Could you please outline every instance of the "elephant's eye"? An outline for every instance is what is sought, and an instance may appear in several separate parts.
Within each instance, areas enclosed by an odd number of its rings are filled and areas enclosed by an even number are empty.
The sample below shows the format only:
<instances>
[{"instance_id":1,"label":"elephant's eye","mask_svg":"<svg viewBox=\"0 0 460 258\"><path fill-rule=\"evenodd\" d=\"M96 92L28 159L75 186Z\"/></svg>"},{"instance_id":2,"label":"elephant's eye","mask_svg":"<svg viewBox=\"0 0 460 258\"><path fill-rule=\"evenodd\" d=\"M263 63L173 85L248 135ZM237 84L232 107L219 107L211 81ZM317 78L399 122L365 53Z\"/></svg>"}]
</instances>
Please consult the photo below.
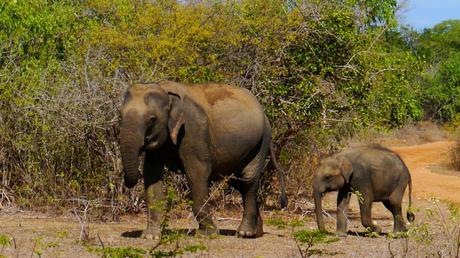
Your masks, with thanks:
<instances>
[{"instance_id":1,"label":"elephant's eye","mask_svg":"<svg viewBox=\"0 0 460 258\"><path fill-rule=\"evenodd\" d=\"M332 176L331 175L327 175L323 178L328 181L332 179Z\"/></svg>"},{"instance_id":2,"label":"elephant's eye","mask_svg":"<svg viewBox=\"0 0 460 258\"><path fill-rule=\"evenodd\" d=\"M151 123L152 125L157 121L157 117L153 115L152 114L149 118L150 125Z\"/></svg>"}]
</instances>

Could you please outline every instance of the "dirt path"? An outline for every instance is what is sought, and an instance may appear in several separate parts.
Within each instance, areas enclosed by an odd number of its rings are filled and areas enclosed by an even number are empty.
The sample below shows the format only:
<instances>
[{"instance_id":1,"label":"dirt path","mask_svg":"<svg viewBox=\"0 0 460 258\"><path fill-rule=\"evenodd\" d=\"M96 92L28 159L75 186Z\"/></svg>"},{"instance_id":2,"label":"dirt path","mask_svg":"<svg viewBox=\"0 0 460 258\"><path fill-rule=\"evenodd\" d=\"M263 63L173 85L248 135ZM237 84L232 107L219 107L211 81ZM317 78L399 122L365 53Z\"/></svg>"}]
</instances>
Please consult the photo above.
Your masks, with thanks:
<instances>
[{"instance_id":1,"label":"dirt path","mask_svg":"<svg viewBox=\"0 0 460 258\"><path fill-rule=\"evenodd\" d=\"M427 144L412 146L391 148L398 153L405 162L411 172L413 184L413 193L416 198L428 199L432 196L435 196L444 200L448 200L460 204L460 176L446 175L432 172L429 168L431 166L445 163L448 157L448 153L455 143L450 141L440 141L442 142L427 143Z\"/></svg>"}]
</instances>

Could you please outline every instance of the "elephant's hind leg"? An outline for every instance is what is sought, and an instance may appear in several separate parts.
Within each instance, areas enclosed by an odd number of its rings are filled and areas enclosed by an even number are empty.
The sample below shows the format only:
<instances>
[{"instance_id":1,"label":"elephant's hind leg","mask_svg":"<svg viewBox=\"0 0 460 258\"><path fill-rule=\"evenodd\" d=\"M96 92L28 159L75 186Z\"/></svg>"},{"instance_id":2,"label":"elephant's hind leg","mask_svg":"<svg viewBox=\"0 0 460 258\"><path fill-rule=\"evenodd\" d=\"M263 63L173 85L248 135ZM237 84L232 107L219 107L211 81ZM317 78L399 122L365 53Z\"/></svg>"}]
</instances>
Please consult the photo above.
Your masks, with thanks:
<instances>
[{"instance_id":1,"label":"elephant's hind leg","mask_svg":"<svg viewBox=\"0 0 460 258\"><path fill-rule=\"evenodd\" d=\"M403 232L407 231L407 228L406 228L404 219L402 215L402 209L401 205L403 194L404 193L394 192L390 197L388 200L383 201L384 206L393 214L394 222L394 232Z\"/></svg>"},{"instance_id":2,"label":"elephant's hind leg","mask_svg":"<svg viewBox=\"0 0 460 258\"><path fill-rule=\"evenodd\" d=\"M242 195L244 210L242 221L237 230L237 237L258 237L263 235L263 222L259 210L257 200L257 194L259 186L259 181L260 175L264 167L266 152L261 151L243 170L243 179L239 179L233 185ZM246 177L249 174L250 178Z\"/></svg>"},{"instance_id":3,"label":"elephant's hind leg","mask_svg":"<svg viewBox=\"0 0 460 258\"><path fill-rule=\"evenodd\" d=\"M242 195L244 211L242 220L236 232L238 237L258 237L263 235L263 224L261 216L258 208L257 199L257 190L259 186L258 180L255 182L238 182L236 188Z\"/></svg>"}]
</instances>

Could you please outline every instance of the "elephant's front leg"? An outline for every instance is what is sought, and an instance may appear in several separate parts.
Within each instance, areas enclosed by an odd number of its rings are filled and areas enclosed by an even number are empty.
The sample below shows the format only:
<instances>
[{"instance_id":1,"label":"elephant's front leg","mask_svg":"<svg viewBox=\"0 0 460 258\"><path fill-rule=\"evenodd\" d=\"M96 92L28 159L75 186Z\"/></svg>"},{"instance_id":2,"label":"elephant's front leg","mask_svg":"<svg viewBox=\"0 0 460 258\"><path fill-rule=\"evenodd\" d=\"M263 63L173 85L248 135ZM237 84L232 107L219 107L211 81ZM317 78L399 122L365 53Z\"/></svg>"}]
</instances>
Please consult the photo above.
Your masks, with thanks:
<instances>
[{"instance_id":1,"label":"elephant's front leg","mask_svg":"<svg viewBox=\"0 0 460 258\"><path fill-rule=\"evenodd\" d=\"M161 224L164 217L164 213L165 209L164 204L164 191L163 186L164 164L158 160L151 154L146 153L144 164L144 170L143 174L144 178L145 196L147 207L148 218L146 230L143 233L143 237L150 239L155 239L160 237L161 231Z\"/></svg>"},{"instance_id":2,"label":"elephant's front leg","mask_svg":"<svg viewBox=\"0 0 460 258\"><path fill-rule=\"evenodd\" d=\"M205 234L207 235L217 233L219 232L217 227L212 220L209 210L208 199L209 201L209 190L208 186L209 182L209 176L211 172L210 165L206 162L195 159L187 159L184 163L185 169L188 176L189 182L191 187L192 209L196 219L199 225L199 233Z\"/></svg>"},{"instance_id":3,"label":"elephant's front leg","mask_svg":"<svg viewBox=\"0 0 460 258\"><path fill-rule=\"evenodd\" d=\"M368 228L372 231L377 233L381 233L381 228L372 222L371 211L373 202L373 198L372 194L364 193L361 194L365 197L361 200L359 200L360 208L360 212L362 225L366 228Z\"/></svg>"},{"instance_id":4,"label":"elephant's front leg","mask_svg":"<svg viewBox=\"0 0 460 258\"><path fill-rule=\"evenodd\" d=\"M343 188L339 190L337 198L337 235L342 236L346 236L347 234L347 224L349 205L351 194L351 193L348 188L346 189Z\"/></svg>"}]
</instances>

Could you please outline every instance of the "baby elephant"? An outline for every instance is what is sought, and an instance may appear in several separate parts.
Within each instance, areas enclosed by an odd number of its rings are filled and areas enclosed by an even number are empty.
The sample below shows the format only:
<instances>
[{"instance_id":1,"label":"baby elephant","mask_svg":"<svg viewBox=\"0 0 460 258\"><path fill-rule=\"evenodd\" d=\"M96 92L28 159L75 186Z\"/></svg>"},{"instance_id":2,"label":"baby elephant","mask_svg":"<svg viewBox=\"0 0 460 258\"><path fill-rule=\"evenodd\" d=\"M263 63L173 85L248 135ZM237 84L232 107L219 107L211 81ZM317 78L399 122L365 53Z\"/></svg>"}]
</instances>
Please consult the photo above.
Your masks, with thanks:
<instances>
[{"instance_id":1,"label":"baby elephant","mask_svg":"<svg viewBox=\"0 0 460 258\"><path fill-rule=\"evenodd\" d=\"M321 161L319 168L314 178L313 187L317 222L319 230L325 230L322 212L322 207L321 198L325 192L338 190L337 205L337 234L341 236L345 236L347 231L347 219L348 209L351 193L359 193L359 201L362 226L370 229L375 232L380 233L382 229L374 224L371 218L371 211L372 203L381 201L387 209L392 212L394 220L394 232L399 232L406 231L405 223L402 214L401 204L406 186L409 184L409 207L407 213L407 219L412 222L415 218L414 214L410 212L412 187L410 174L408 168L397 154L379 145L378 144L348 149L334 155Z\"/></svg>"}]
</instances>

